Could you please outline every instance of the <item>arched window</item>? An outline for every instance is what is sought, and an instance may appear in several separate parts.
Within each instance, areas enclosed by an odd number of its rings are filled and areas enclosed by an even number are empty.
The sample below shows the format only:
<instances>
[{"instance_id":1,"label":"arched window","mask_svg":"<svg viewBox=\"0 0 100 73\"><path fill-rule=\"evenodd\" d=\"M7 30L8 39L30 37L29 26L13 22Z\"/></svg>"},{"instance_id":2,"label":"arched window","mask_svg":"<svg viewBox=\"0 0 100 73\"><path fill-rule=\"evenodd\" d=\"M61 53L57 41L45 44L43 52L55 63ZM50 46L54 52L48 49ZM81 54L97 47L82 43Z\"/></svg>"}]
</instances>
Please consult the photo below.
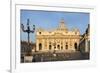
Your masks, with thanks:
<instances>
[{"instance_id":1,"label":"arched window","mask_svg":"<svg viewBox=\"0 0 100 73\"><path fill-rule=\"evenodd\" d=\"M56 43L52 44L54 45L54 49L56 49Z\"/></svg>"},{"instance_id":2,"label":"arched window","mask_svg":"<svg viewBox=\"0 0 100 73\"><path fill-rule=\"evenodd\" d=\"M42 50L42 45L43 44L39 43L39 50Z\"/></svg>"},{"instance_id":3,"label":"arched window","mask_svg":"<svg viewBox=\"0 0 100 73\"><path fill-rule=\"evenodd\" d=\"M74 44L75 50L78 50L77 43Z\"/></svg>"},{"instance_id":4,"label":"arched window","mask_svg":"<svg viewBox=\"0 0 100 73\"><path fill-rule=\"evenodd\" d=\"M61 46L61 49L63 49L63 46Z\"/></svg>"},{"instance_id":5,"label":"arched window","mask_svg":"<svg viewBox=\"0 0 100 73\"><path fill-rule=\"evenodd\" d=\"M65 46L66 50L68 49L68 45Z\"/></svg>"},{"instance_id":6,"label":"arched window","mask_svg":"<svg viewBox=\"0 0 100 73\"><path fill-rule=\"evenodd\" d=\"M60 45L57 45L57 48L60 49Z\"/></svg>"},{"instance_id":7,"label":"arched window","mask_svg":"<svg viewBox=\"0 0 100 73\"><path fill-rule=\"evenodd\" d=\"M51 50L52 46L50 44L49 46L49 50Z\"/></svg>"},{"instance_id":8,"label":"arched window","mask_svg":"<svg viewBox=\"0 0 100 73\"><path fill-rule=\"evenodd\" d=\"M66 42L65 48L67 51L68 47L68 42Z\"/></svg>"}]
</instances>

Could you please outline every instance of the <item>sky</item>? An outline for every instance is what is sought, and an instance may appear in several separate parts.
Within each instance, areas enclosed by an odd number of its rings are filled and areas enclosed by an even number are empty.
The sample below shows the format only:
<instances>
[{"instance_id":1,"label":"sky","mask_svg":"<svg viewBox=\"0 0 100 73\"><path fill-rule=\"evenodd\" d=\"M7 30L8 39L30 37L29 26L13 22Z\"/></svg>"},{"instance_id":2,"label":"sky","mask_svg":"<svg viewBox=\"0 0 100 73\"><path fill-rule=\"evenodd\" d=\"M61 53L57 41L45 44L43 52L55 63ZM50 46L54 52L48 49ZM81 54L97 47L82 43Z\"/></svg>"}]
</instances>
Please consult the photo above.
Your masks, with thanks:
<instances>
[{"instance_id":1,"label":"sky","mask_svg":"<svg viewBox=\"0 0 100 73\"><path fill-rule=\"evenodd\" d=\"M48 30L52 30L57 28L58 27L61 20L62 19L64 19L66 27L70 30L69 31L72 29L76 28L80 30L80 34L83 34L88 26L89 23L90 25L89 19L90 21L90 15L89 13L75 12L66 12L56 11L58 12L54 11L46 11L32 10L21 10L20 13L20 23L24 25L25 31L27 28L27 19L31 20L29 22L29 24L31 29L31 31L34 24L37 30L37 28L42 28L48 31ZM26 41L27 41L27 33L26 33L22 31L21 32L21 40ZM30 40L31 42L35 42L35 35L36 31L35 33L31 33L30 36Z\"/></svg>"}]
</instances>

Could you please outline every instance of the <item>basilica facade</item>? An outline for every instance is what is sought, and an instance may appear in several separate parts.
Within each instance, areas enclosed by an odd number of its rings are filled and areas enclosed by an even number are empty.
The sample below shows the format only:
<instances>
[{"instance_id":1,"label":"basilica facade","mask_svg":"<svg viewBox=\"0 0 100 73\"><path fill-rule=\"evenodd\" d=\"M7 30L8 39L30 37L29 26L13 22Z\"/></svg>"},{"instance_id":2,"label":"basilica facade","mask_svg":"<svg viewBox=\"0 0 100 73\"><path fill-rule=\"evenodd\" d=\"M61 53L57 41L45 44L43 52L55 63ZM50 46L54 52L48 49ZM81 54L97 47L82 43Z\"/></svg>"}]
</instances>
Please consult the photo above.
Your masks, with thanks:
<instances>
[{"instance_id":1,"label":"basilica facade","mask_svg":"<svg viewBox=\"0 0 100 73\"><path fill-rule=\"evenodd\" d=\"M49 30L39 29L36 31L36 51L42 52L46 52L50 51L53 52L51 51L64 52L75 51L79 49L78 46L79 48L80 36L80 31L77 29L69 30L68 27L64 21L64 19L62 19L59 23L57 28L55 30L47 31Z\"/></svg>"}]
</instances>

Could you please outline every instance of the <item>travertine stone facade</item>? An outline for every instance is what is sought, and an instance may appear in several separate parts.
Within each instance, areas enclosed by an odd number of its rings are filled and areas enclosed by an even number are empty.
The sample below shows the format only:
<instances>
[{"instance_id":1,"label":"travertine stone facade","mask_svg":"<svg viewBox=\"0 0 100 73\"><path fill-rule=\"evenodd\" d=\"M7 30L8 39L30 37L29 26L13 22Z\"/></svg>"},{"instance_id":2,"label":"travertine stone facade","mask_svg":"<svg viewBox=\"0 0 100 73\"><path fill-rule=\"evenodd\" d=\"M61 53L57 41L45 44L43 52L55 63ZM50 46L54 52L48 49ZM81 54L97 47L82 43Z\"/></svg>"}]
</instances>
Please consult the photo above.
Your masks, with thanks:
<instances>
[{"instance_id":1,"label":"travertine stone facade","mask_svg":"<svg viewBox=\"0 0 100 73\"><path fill-rule=\"evenodd\" d=\"M74 51L78 49L80 38L80 33L78 29L76 29L69 31L67 27L66 28L65 23L63 19L62 19L59 24L57 28L56 29L56 30L49 31L42 29L38 29L36 32L36 51L40 51L44 52L49 51L64 51L65 52L70 51Z\"/></svg>"}]
</instances>

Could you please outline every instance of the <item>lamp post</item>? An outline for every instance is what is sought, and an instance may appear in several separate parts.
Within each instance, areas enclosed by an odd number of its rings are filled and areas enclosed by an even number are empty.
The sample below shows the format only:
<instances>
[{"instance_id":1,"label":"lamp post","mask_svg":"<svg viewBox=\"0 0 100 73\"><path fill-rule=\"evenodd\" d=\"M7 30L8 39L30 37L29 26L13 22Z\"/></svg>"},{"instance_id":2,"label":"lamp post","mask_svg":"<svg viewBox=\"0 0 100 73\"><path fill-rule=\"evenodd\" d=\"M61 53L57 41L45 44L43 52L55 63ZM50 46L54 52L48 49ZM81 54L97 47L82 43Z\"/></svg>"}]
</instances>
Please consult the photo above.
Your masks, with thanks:
<instances>
[{"instance_id":1,"label":"lamp post","mask_svg":"<svg viewBox=\"0 0 100 73\"><path fill-rule=\"evenodd\" d=\"M33 29L31 31L29 24L29 19L27 19L27 29L24 29L24 25L22 24L21 23L21 28L23 32L24 32L28 34L27 40L28 38L28 49L27 47L28 51L27 49L27 55L31 55L30 42L30 33L34 33L35 29L35 25L33 25Z\"/></svg>"}]
</instances>

